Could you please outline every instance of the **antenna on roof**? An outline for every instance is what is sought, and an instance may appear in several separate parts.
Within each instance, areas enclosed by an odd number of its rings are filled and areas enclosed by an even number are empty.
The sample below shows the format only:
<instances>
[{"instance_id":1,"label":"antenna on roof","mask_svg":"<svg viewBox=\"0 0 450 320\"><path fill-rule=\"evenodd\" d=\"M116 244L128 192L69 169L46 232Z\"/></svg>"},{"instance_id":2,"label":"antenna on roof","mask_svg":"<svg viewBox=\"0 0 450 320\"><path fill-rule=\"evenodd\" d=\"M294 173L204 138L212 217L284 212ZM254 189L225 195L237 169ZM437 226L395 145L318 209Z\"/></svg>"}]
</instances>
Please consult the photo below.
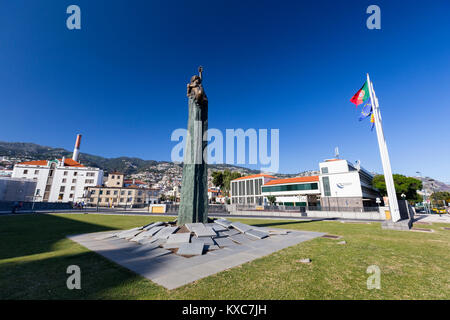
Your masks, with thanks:
<instances>
[{"instance_id":1,"label":"antenna on roof","mask_svg":"<svg viewBox=\"0 0 450 320\"><path fill-rule=\"evenodd\" d=\"M339 159L339 148L337 147L335 147L335 158L338 159Z\"/></svg>"}]
</instances>

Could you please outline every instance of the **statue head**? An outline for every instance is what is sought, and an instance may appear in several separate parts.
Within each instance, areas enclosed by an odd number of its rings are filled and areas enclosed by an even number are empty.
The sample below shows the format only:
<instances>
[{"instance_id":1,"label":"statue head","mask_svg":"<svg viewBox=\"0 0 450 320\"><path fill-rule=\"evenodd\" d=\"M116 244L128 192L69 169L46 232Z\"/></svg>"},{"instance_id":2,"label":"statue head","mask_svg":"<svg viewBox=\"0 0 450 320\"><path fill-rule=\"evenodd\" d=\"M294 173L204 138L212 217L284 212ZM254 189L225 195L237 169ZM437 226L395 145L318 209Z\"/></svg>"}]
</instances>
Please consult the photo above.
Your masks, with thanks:
<instances>
[{"instance_id":1,"label":"statue head","mask_svg":"<svg viewBox=\"0 0 450 320\"><path fill-rule=\"evenodd\" d=\"M194 85L198 85L202 83L200 82L202 82L200 77L197 75L195 75L191 77L190 83Z\"/></svg>"}]
</instances>

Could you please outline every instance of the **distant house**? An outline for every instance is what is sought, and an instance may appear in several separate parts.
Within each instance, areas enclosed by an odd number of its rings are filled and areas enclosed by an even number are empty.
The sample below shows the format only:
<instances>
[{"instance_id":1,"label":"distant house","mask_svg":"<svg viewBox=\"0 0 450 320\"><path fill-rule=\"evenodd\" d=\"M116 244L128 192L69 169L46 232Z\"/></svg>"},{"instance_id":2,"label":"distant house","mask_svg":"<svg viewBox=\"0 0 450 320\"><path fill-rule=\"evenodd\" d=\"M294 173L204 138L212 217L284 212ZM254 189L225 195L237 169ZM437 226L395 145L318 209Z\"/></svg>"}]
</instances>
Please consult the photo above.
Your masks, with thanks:
<instances>
[{"instance_id":1,"label":"distant house","mask_svg":"<svg viewBox=\"0 0 450 320\"><path fill-rule=\"evenodd\" d=\"M112 207L142 207L151 204L157 203L159 197L160 189L148 188L143 187L138 184L133 184L124 185L128 180L124 180L124 174L117 172L113 172L108 175L108 179L103 186L97 185L99 186L88 187L88 204L95 206Z\"/></svg>"}]
</instances>

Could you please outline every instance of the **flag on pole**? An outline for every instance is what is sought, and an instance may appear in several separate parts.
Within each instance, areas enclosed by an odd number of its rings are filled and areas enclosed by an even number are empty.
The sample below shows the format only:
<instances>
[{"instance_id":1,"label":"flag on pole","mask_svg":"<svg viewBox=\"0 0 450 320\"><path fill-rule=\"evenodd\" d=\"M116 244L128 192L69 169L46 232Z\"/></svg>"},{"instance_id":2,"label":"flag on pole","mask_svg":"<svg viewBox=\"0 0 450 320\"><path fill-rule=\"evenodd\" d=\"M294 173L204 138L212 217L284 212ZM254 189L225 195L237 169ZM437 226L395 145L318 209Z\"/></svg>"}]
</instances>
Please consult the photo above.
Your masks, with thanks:
<instances>
[{"instance_id":1,"label":"flag on pole","mask_svg":"<svg viewBox=\"0 0 450 320\"><path fill-rule=\"evenodd\" d=\"M373 110L373 106L372 101L370 97L369 87L367 81L364 84L350 100L353 103L357 106L361 104L363 104L360 115L359 120L360 121L370 116L371 116L371 124L372 122L371 130L373 130L374 126Z\"/></svg>"},{"instance_id":2,"label":"flag on pole","mask_svg":"<svg viewBox=\"0 0 450 320\"><path fill-rule=\"evenodd\" d=\"M367 81L364 84L350 100L353 103L357 106L358 106L364 102L368 99L370 99L370 96L369 89Z\"/></svg>"}]
</instances>

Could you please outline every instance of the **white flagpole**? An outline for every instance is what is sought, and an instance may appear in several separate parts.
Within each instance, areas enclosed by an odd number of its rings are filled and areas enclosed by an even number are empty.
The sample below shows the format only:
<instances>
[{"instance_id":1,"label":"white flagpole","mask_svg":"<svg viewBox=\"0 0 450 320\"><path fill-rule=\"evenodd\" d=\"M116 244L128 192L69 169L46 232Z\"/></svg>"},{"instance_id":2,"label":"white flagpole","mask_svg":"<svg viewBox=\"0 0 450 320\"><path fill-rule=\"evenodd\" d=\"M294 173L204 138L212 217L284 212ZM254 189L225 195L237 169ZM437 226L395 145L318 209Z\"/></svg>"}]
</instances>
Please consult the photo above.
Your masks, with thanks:
<instances>
[{"instance_id":1,"label":"white flagpole","mask_svg":"<svg viewBox=\"0 0 450 320\"><path fill-rule=\"evenodd\" d=\"M374 91L372 82L370 80L369 74L367 74L367 81L369 88L369 92L372 103L375 123L379 147L382 163L386 185L387 192L389 200L389 204L391 216L393 222L399 221L401 219L398 204L392 173L388 152L387 146L383 131L382 124L381 116L379 108L378 100L376 96Z\"/></svg>"}]
</instances>

